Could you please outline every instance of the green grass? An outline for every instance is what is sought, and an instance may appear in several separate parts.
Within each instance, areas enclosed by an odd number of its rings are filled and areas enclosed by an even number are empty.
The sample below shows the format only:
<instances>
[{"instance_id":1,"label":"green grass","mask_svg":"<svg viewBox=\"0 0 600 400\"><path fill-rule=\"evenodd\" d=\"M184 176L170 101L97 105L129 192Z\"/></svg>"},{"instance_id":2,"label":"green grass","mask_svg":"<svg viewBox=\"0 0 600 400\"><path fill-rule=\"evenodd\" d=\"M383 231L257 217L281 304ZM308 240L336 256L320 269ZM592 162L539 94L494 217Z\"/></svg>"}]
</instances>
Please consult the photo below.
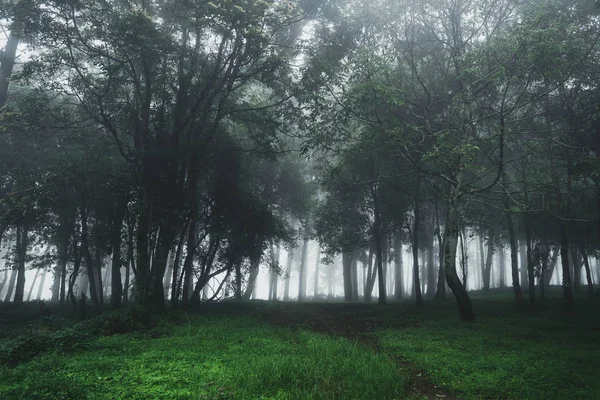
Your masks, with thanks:
<instances>
[{"instance_id":1,"label":"green grass","mask_svg":"<svg viewBox=\"0 0 600 400\"><path fill-rule=\"evenodd\" d=\"M583 298L578 299L578 310L576 314L563 314L557 301L551 302L546 309L531 313L515 311L510 296L500 295L483 298L475 298L473 302L478 314L477 320L470 323L459 323L447 305L425 311L420 315L411 317L411 325L400 329L384 329L376 334L385 350L414 364L427 373L433 383L445 388L462 399L558 399L600 399L600 320L598 316L600 300Z\"/></svg>"},{"instance_id":2,"label":"green grass","mask_svg":"<svg viewBox=\"0 0 600 400\"><path fill-rule=\"evenodd\" d=\"M403 398L405 377L389 357L377 354L342 338L329 337L307 331L271 326L254 317L195 315L182 325L165 325L161 331L168 330L168 336L156 338L140 333L133 333L96 338L87 344L86 349L72 352L50 351L12 367L0 366L0 399L240 399L384 399Z\"/></svg>"}]
</instances>

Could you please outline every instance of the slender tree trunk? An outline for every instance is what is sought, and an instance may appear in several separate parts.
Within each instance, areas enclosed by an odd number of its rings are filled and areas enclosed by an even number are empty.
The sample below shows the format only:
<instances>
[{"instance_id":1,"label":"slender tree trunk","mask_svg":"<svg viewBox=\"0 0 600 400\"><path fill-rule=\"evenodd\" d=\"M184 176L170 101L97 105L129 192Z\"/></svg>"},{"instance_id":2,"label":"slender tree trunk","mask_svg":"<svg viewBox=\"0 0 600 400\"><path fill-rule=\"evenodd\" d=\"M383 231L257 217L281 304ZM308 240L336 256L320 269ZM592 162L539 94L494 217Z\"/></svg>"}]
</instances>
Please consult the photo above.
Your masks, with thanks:
<instances>
[{"instance_id":1,"label":"slender tree trunk","mask_svg":"<svg viewBox=\"0 0 600 400\"><path fill-rule=\"evenodd\" d=\"M197 219L196 210L192 211L192 215L189 226L189 230L187 244L186 248L187 252L183 267L182 273L184 274L183 281L182 306L184 309L188 309L191 292L190 287L193 280L193 262L195 254L195 249L198 242L197 225Z\"/></svg>"},{"instance_id":2,"label":"slender tree trunk","mask_svg":"<svg viewBox=\"0 0 600 400\"><path fill-rule=\"evenodd\" d=\"M552 255L549 264L548 270L545 274L544 281L545 286L551 285L550 284L557 263L559 251L559 247L554 247L552 251Z\"/></svg>"},{"instance_id":3,"label":"slender tree trunk","mask_svg":"<svg viewBox=\"0 0 600 400\"><path fill-rule=\"evenodd\" d=\"M506 286L506 263L505 250L502 244L498 249L499 257L499 287L501 288L505 288Z\"/></svg>"},{"instance_id":4,"label":"slender tree trunk","mask_svg":"<svg viewBox=\"0 0 600 400\"><path fill-rule=\"evenodd\" d=\"M180 282L179 281L179 270L181 262L182 249L186 241L185 236L186 232L188 232L189 228L186 223L186 226L182 229L176 251L172 274L171 289L171 306L174 310L178 302Z\"/></svg>"},{"instance_id":5,"label":"slender tree trunk","mask_svg":"<svg viewBox=\"0 0 600 400\"><path fill-rule=\"evenodd\" d=\"M299 284L298 301L304 301L306 297L307 263L308 252L309 238L309 234L308 221L306 221L304 232L303 247L301 261L299 269Z\"/></svg>"},{"instance_id":6,"label":"slender tree trunk","mask_svg":"<svg viewBox=\"0 0 600 400\"><path fill-rule=\"evenodd\" d=\"M140 174L140 184L138 200L137 232L136 237L137 241L136 246L136 268L134 269L135 279L135 303L138 305L146 305L146 299L148 291L150 268L150 234L151 204L152 204L150 184L146 182L146 178Z\"/></svg>"},{"instance_id":7,"label":"slender tree trunk","mask_svg":"<svg viewBox=\"0 0 600 400\"><path fill-rule=\"evenodd\" d=\"M14 303L22 303L24 298L25 278L25 270L26 256L28 244L28 228L25 226L17 225L17 244L16 242L17 250L17 275L15 289Z\"/></svg>"},{"instance_id":8,"label":"slender tree trunk","mask_svg":"<svg viewBox=\"0 0 600 400\"><path fill-rule=\"evenodd\" d=\"M584 267L585 267L586 277L588 289L588 295L590 296L594 296L594 289L591 274L591 270L590 268L588 256L582 244L580 250L580 251L583 257Z\"/></svg>"},{"instance_id":9,"label":"slender tree trunk","mask_svg":"<svg viewBox=\"0 0 600 400\"><path fill-rule=\"evenodd\" d=\"M420 176L418 176L415 191L414 217L413 240L413 271L414 293L415 302L417 307L423 307L424 303L421 291L419 271L419 259L418 259L420 227L420 203L421 199L420 192Z\"/></svg>"},{"instance_id":10,"label":"slender tree trunk","mask_svg":"<svg viewBox=\"0 0 600 400\"><path fill-rule=\"evenodd\" d=\"M26 301L28 302L31 300L32 294L40 272L40 270L39 268L37 269L30 287L30 289L27 295Z\"/></svg>"},{"instance_id":11,"label":"slender tree trunk","mask_svg":"<svg viewBox=\"0 0 600 400\"><path fill-rule=\"evenodd\" d=\"M2 279L0 282L0 292L1 294L8 280L9 272L9 270L6 270L2 271Z\"/></svg>"},{"instance_id":12,"label":"slender tree trunk","mask_svg":"<svg viewBox=\"0 0 600 400\"><path fill-rule=\"evenodd\" d=\"M11 271L6 294L4 300L4 302L10 302L12 298L15 286L16 279L18 271L16 264Z\"/></svg>"},{"instance_id":13,"label":"slender tree trunk","mask_svg":"<svg viewBox=\"0 0 600 400\"><path fill-rule=\"evenodd\" d=\"M169 222L160 225L155 254L150 273L148 285L148 290L146 304L150 306L157 311L162 312L166 311L166 305L164 289L164 278L167 267L169 253L172 247L175 236L175 230L171 227ZM195 247L192 247L191 253L193 257ZM189 304L184 301L184 307ZM194 246L195 246L197 239L195 238ZM185 293L190 295L189 290ZM186 277L188 271L186 269Z\"/></svg>"},{"instance_id":14,"label":"slender tree trunk","mask_svg":"<svg viewBox=\"0 0 600 400\"><path fill-rule=\"evenodd\" d=\"M242 285L243 275L241 269L241 260L238 260L235 264L236 279L235 286L235 299L238 300L242 300Z\"/></svg>"},{"instance_id":15,"label":"slender tree trunk","mask_svg":"<svg viewBox=\"0 0 600 400\"><path fill-rule=\"evenodd\" d=\"M535 305L535 276L533 256L532 250L532 238L530 218L529 214L525 212L524 217L524 221L526 237L527 252L528 272L529 292L528 296L529 302L529 307Z\"/></svg>"},{"instance_id":16,"label":"slender tree trunk","mask_svg":"<svg viewBox=\"0 0 600 400\"><path fill-rule=\"evenodd\" d=\"M279 278L280 267L281 245L280 241L279 243L278 241L276 248L275 256L277 269L275 279L273 285L273 300L276 301L278 300L278 287L280 276Z\"/></svg>"},{"instance_id":17,"label":"slender tree trunk","mask_svg":"<svg viewBox=\"0 0 600 400\"><path fill-rule=\"evenodd\" d=\"M526 242L525 240L521 240L519 245L520 265L520 280L522 284L523 285L528 286L528 282L527 263L527 251Z\"/></svg>"},{"instance_id":18,"label":"slender tree trunk","mask_svg":"<svg viewBox=\"0 0 600 400\"><path fill-rule=\"evenodd\" d=\"M402 243L401 236L399 232L394 233L394 254L395 276L395 288L394 292L396 300L401 300L404 294L403 291L403 274Z\"/></svg>"},{"instance_id":19,"label":"slender tree trunk","mask_svg":"<svg viewBox=\"0 0 600 400\"><path fill-rule=\"evenodd\" d=\"M123 294L123 290L121 278L121 232L126 211L126 204L125 204L122 211L116 213L113 220L112 234L111 239L112 252L111 275L111 305L113 309L121 308Z\"/></svg>"},{"instance_id":20,"label":"slender tree trunk","mask_svg":"<svg viewBox=\"0 0 600 400\"><path fill-rule=\"evenodd\" d=\"M95 308L97 308L99 304L99 295L97 292L96 277L93 260L89 247L88 233L87 212L85 201L82 200L82 203L80 207L81 225L81 243L82 251L86 266L88 279L90 287L90 297Z\"/></svg>"},{"instance_id":21,"label":"slender tree trunk","mask_svg":"<svg viewBox=\"0 0 600 400\"><path fill-rule=\"evenodd\" d=\"M506 220L508 232L510 247L511 269L512 284L516 307L520 308L524 307L525 303L519 280L518 250L516 237L511 213L506 211ZM506 199L504 206L507 210L508 202Z\"/></svg>"},{"instance_id":22,"label":"slender tree trunk","mask_svg":"<svg viewBox=\"0 0 600 400\"><path fill-rule=\"evenodd\" d=\"M42 272L41 281L40 279L40 284L38 287L38 291L36 297L37 300L40 300L42 295L43 290L45 283L47 272L45 269Z\"/></svg>"},{"instance_id":23,"label":"slender tree trunk","mask_svg":"<svg viewBox=\"0 0 600 400\"><path fill-rule=\"evenodd\" d=\"M494 237L492 231L489 232L487 247L487 252L486 257L485 268L483 272L483 291L489 291L493 257L493 247Z\"/></svg>"},{"instance_id":24,"label":"slender tree trunk","mask_svg":"<svg viewBox=\"0 0 600 400\"><path fill-rule=\"evenodd\" d=\"M81 252L77 245L77 240L75 232L73 234L73 246L74 260L73 271L69 277L68 292L68 297L72 303L74 312L78 311L77 310L77 301L74 292L74 286L76 281L78 277L82 259Z\"/></svg>"},{"instance_id":25,"label":"slender tree trunk","mask_svg":"<svg viewBox=\"0 0 600 400\"><path fill-rule=\"evenodd\" d=\"M260 262L262 255L262 239L258 239L258 242L250 258L250 271L249 275L248 284L244 293L243 298L244 300L248 300L255 297L256 285L259 272Z\"/></svg>"},{"instance_id":26,"label":"slender tree trunk","mask_svg":"<svg viewBox=\"0 0 600 400\"><path fill-rule=\"evenodd\" d=\"M458 214L456 193L457 188L452 187L448 204L448 209L446 229L446 244L444 264L446 280L456 299L460 315L463 320L473 320L475 316L472 307L471 301L469 296L459 279L456 270L456 254L457 250L459 229L458 224Z\"/></svg>"},{"instance_id":27,"label":"slender tree trunk","mask_svg":"<svg viewBox=\"0 0 600 400\"><path fill-rule=\"evenodd\" d=\"M574 311L574 301L571 283L569 260L569 239L568 237L565 223L561 223L560 226L560 252L561 256L563 280L562 284L563 288L563 306L566 311Z\"/></svg>"},{"instance_id":28,"label":"slender tree trunk","mask_svg":"<svg viewBox=\"0 0 600 400\"><path fill-rule=\"evenodd\" d=\"M287 256L286 267L285 275L284 296L284 301L289 301L290 282L291 278L292 266L294 253L294 249L290 249Z\"/></svg>"},{"instance_id":29,"label":"slender tree trunk","mask_svg":"<svg viewBox=\"0 0 600 400\"><path fill-rule=\"evenodd\" d=\"M315 300L318 297L319 293L319 280L320 260L320 245L321 244L317 243L317 255L315 265L314 289L313 291Z\"/></svg>"},{"instance_id":30,"label":"slender tree trunk","mask_svg":"<svg viewBox=\"0 0 600 400\"><path fill-rule=\"evenodd\" d=\"M169 254L167 268L163 281L163 289L165 300L169 299L169 291L171 287L175 260L175 253L171 247Z\"/></svg>"},{"instance_id":31,"label":"slender tree trunk","mask_svg":"<svg viewBox=\"0 0 600 400\"><path fill-rule=\"evenodd\" d=\"M438 198L436 194L435 202L436 222L436 229L438 241L439 254L438 255L439 261L438 276L436 293L434 297L436 299L446 299L446 286L444 265L446 241L446 234L445 230L442 236L439 214Z\"/></svg>"},{"instance_id":32,"label":"slender tree trunk","mask_svg":"<svg viewBox=\"0 0 600 400\"><path fill-rule=\"evenodd\" d=\"M353 297L352 278L351 276L352 260L351 254L345 251L342 255L343 273L344 291L345 301L349 302L356 301Z\"/></svg>"},{"instance_id":33,"label":"slender tree trunk","mask_svg":"<svg viewBox=\"0 0 600 400\"><path fill-rule=\"evenodd\" d=\"M359 293L358 286L359 285L358 278L358 254L359 252L355 250L351 253L352 259L351 269L352 273L352 289L353 293L352 294L354 301L358 301L359 296L358 293Z\"/></svg>"}]
</instances>

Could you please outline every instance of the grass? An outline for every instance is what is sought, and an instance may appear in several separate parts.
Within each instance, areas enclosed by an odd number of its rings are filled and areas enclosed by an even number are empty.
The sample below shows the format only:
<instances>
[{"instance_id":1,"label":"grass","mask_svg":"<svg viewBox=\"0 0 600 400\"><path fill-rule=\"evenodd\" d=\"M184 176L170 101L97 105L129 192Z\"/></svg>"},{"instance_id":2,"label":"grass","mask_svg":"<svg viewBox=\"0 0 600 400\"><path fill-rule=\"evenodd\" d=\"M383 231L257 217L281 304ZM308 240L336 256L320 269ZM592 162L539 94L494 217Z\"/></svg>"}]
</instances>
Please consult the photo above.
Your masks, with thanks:
<instances>
[{"instance_id":1,"label":"grass","mask_svg":"<svg viewBox=\"0 0 600 400\"><path fill-rule=\"evenodd\" d=\"M565 314L560 311L560 304L556 301L550 303L547 308L533 313L517 312L511 305L511 296L499 295L482 298L474 298L473 303L479 314L477 320L471 323L457 323L455 312L444 312L444 306L424 311L422 315L412 318L412 324L401 329L384 329L376 333L384 350L413 363L428 375L432 383L441 386L462 399L542 399L546 400L583 399L600 399L600 320L597 315L600 303L597 299L579 298L577 314Z\"/></svg>"},{"instance_id":2,"label":"grass","mask_svg":"<svg viewBox=\"0 0 600 400\"><path fill-rule=\"evenodd\" d=\"M379 399L404 398L403 392L405 377L388 357L369 351L343 338L330 337L302 330L271 326L254 317L208 316L191 316L182 326L168 326L168 336L153 338L143 333L133 333L96 338L86 345L86 349L70 353L58 351L47 352L14 367L0 367L0 399L356 399Z\"/></svg>"},{"instance_id":3,"label":"grass","mask_svg":"<svg viewBox=\"0 0 600 400\"><path fill-rule=\"evenodd\" d=\"M15 308L0 306L0 399L420 399L425 392L411 389L418 380L397 361L407 361L425 374L432 385L445 388L447 395L467 400L482 399L600 399L600 298L577 297L577 313L566 314L561 311L559 291L551 294L544 307L516 312L510 294L473 295L477 319L468 323L459 322L454 301L428 303L424 309L416 309L408 302L387 305L253 302L215 304L177 319L152 319L127 311L112 313L81 323L57 317L32 320ZM123 327L135 332L105 336L98 334ZM436 398L440 390L428 391L430 398Z\"/></svg>"}]
</instances>

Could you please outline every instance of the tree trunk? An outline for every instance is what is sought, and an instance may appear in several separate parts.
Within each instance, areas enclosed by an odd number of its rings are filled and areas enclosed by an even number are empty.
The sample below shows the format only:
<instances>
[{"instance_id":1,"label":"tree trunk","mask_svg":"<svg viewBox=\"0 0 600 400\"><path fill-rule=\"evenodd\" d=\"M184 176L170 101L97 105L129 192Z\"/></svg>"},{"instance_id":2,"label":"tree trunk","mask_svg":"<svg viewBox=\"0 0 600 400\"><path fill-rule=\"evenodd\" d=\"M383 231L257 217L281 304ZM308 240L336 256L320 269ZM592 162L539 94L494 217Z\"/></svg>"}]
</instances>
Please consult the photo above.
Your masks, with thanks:
<instances>
[{"instance_id":1,"label":"tree trunk","mask_svg":"<svg viewBox=\"0 0 600 400\"><path fill-rule=\"evenodd\" d=\"M289 301L289 293L292 268L293 259L294 253L294 249L290 249L288 252L286 264L285 276L284 295L284 301Z\"/></svg>"},{"instance_id":2,"label":"tree trunk","mask_svg":"<svg viewBox=\"0 0 600 400\"><path fill-rule=\"evenodd\" d=\"M459 310L460 316L465 321L474 319L474 314L470 298L467 292L460 282L456 270L456 256L458 241L459 230L458 225L458 218L457 199L454 193L450 193L451 196L448 202L448 209L446 229L446 243L444 265L446 280L456 299ZM452 188L453 192L458 189Z\"/></svg>"},{"instance_id":3,"label":"tree trunk","mask_svg":"<svg viewBox=\"0 0 600 400\"><path fill-rule=\"evenodd\" d=\"M351 275L352 261L352 256L347 252L342 253L343 275L344 291L345 301L349 302L356 301L353 297L352 279Z\"/></svg>"},{"instance_id":4,"label":"tree trunk","mask_svg":"<svg viewBox=\"0 0 600 400\"><path fill-rule=\"evenodd\" d=\"M167 265L167 269L163 281L163 289L165 300L169 299L169 291L171 287L175 260L175 253L172 247L169 252L168 262Z\"/></svg>"},{"instance_id":5,"label":"tree trunk","mask_svg":"<svg viewBox=\"0 0 600 400\"><path fill-rule=\"evenodd\" d=\"M18 271L16 265L15 265L11 271L10 276L9 283L8 281L7 291L4 300L5 303L11 301L15 285L17 273Z\"/></svg>"},{"instance_id":6,"label":"tree trunk","mask_svg":"<svg viewBox=\"0 0 600 400\"><path fill-rule=\"evenodd\" d=\"M242 281L243 277L241 269L241 260L237 260L235 264L236 279L235 284L235 299L238 300L242 300Z\"/></svg>"},{"instance_id":7,"label":"tree trunk","mask_svg":"<svg viewBox=\"0 0 600 400\"><path fill-rule=\"evenodd\" d=\"M372 301L372 294L376 277L377 277L377 267L374 268L374 252L375 254L374 246L374 242L370 247L368 257L367 275L367 279L365 287L363 297L364 295L364 301L368 303Z\"/></svg>"},{"instance_id":8,"label":"tree trunk","mask_svg":"<svg viewBox=\"0 0 600 400\"><path fill-rule=\"evenodd\" d=\"M524 221L526 238L528 270L529 294L528 293L529 305L530 307L535 305L535 276L533 256L531 227L529 214L525 212L524 217Z\"/></svg>"},{"instance_id":9,"label":"tree trunk","mask_svg":"<svg viewBox=\"0 0 600 400\"><path fill-rule=\"evenodd\" d=\"M314 297L316 300L319 294L319 280L320 260L320 245L321 244L317 243L317 255L315 265L314 289L314 291L313 289Z\"/></svg>"},{"instance_id":10,"label":"tree trunk","mask_svg":"<svg viewBox=\"0 0 600 400\"><path fill-rule=\"evenodd\" d=\"M559 247L554 247L553 251L552 252L552 256L549 262L549 265L548 270L545 274L544 281L544 285L547 286L550 284L557 263L559 251Z\"/></svg>"},{"instance_id":11,"label":"tree trunk","mask_svg":"<svg viewBox=\"0 0 600 400\"><path fill-rule=\"evenodd\" d=\"M527 286L528 284L527 261L527 257L526 253L527 251L526 242L525 240L521 240L519 244L520 267L520 280L521 284Z\"/></svg>"},{"instance_id":12,"label":"tree trunk","mask_svg":"<svg viewBox=\"0 0 600 400\"><path fill-rule=\"evenodd\" d=\"M569 260L569 240L566 229L566 224L561 221L560 228L560 252L561 256L563 280L562 284L563 290L563 306L566 311L574 311L574 301L571 283Z\"/></svg>"},{"instance_id":13,"label":"tree trunk","mask_svg":"<svg viewBox=\"0 0 600 400\"><path fill-rule=\"evenodd\" d=\"M121 277L121 232L126 210L126 203L123 211L116 213L113 220L111 240L112 253L111 276L111 305L113 309L117 309L121 307L123 292Z\"/></svg>"},{"instance_id":14,"label":"tree trunk","mask_svg":"<svg viewBox=\"0 0 600 400\"><path fill-rule=\"evenodd\" d=\"M259 272L260 262L262 255L262 239L258 239L258 242L250 258L250 267L248 283L242 299L248 300L255 297L256 285Z\"/></svg>"},{"instance_id":15,"label":"tree trunk","mask_svg":"<svg viewBox=\"0 0 600 400\"><path fill-rule=\"evenodd\" d=\"M298 301L304 301L306 296L307 263L308 251L309 239L309 235L308 220L305 225L304 232L303 247L300 266L299 269L299 284Z\"/></svg>"},{"instance_id":16,"label":"tree trunk","mask_svg":"<svg viewBox=\"0 0 600 400\"><path fill-rule=\"evenodd\" d=\"M39 268L37 269L30 287L30 289L27 295L26 301L29 302L31 299L32 294L40 272L40 270Z\"/></svg>"},{"instance_id":17,"label":"tree trunk","mask_svg":"<svg viewBox=\"0 0 600 400\"><path fill-rule=\"evenodd\" d=\"M354 301L358 301L359 296L358 293L359 293L358 286L359 285L358 278L358 254L359 252L355 250L351 253L352 259L351 269L352 273L352 292L353 290L352 296L354 300Z\"/></svg>"},{"instance_id":18,"label":"tree trunk","mask_svg":"<svg viewBox=\"0 0 600 400\"><path fill-rule=\"evenodd\" d=\"M150 270L150 242L149 238L150 234L151 206L151 191L143 176L139 176L140 184L138 200L138 206L136 256L136 268L134 269L135 279L135 303L138 305L146 305L146 299L147 295Z\"/></svg>"},{"instance_id":19,"label":"tree trunk","mask_svg":"<svg viewBox=\"0 0 600 400\"><path fill-rule=\"evenodd\" d=\"M179 267L180 269L182 251L183 247L186 242L185 235L189 228L186 223L180 234L179 243L178 241L175 257L172 274L171 289L171 295L170 299L172 308L175 309L179 296L179 289L180 285L179 278Z\"/></svg>"},{"instance_id":20,"label":"tree trunk","mask_svg":"<svg viewBox=\"0 0 600 400\"><path fill-rule=\"evenodd\" d=\"M164 289L164 278L170 251L172 247L175 236L175 230L166 222L160 226L157 242L156 250L150 273L148 285L148 291L146 304L150 306L157 311L162 312L166 311L166 305ZM189 304L184 301L184 307ZM193 245L196 246L196 238ZM194 250L191 250L193 256ZM190 248L195 250L195 247ZM187 294L190 294L188 290Z\"/></svg>"},{"instance_id":21,"label":"tree trunk","mask_svg":"<svg viewBox=\"0 0 600 400\"><path fill-rule=\"evenodd\" d=\"M395 277L395 287L394 294L396 300L401 300L404 294L403 291L403 272L402 245L401 234L397 231L394 235L394 255Z\"/></svg>"},{"instance_id":22,"label":"tree trunk","mask_svg":"<svg viewBox=\"0 0 600 400\"><path fill-rule=\"evenodd\" d=\"M502 244L498 249L499 257L499 287L501 288L505 288L506 286L506 263L505 250Z\"/></svg>"},{"instance_id":23,"label":"tree trunk","mask_svg":"<svg viewBox=\"0 0 600 400\"><path fill-rule=\"evenodd\" d=\"M16 244L17 256L17 275L15 289L15 293L13 301L15 303L23 303L25 280L25 270L26 256L28 244L28 228L25 226L17 225L17 240Z\"/></svg>"},{"instance_id":24,"label":"tree trunk","mask_svg":"<svg viewBox=\"0 0 600 400\"><path fill-rule=\"evenodd\" d=\"M505 212L506 216L506 220L509 238L510 247L511 269L512 284L516 307L520 308L524 307L525 303L519 280L518 250L516 237L511 213L509 212ZM504 206L507 210L507 199Z\"/></svg>"},{"instance_id":25,"label":"tree trunk","mask_svg":"<svg viewBox=\"0 0 600 400\"><path fill-rule=\"evenodd\" d=\"M90 296L95 309L99 304L99 295L97 292L96 277L93 260L89 247L87 212L85 201L82 200L82 203L80 207L81 225L81 243L82 251L86 266L88 279L90 287Z\"/></svg>"},{"instance_id":26,"label":"tree trunk","mask_svg":"<svg viewBox=\"0 0 600 400\"><path fill-rule=\"evenodd\" d=\"M412 251L413 255L413 275L414 291L413 293L417 307L424 307L424 302L422 296L420 284L419 267L418 253L419 249L420 219L420 203L421 199L420 192L420 177L417 178L414 210L414 226L412 234L413 243L413 247Z\"/></svg>"},{"instance_id":27,"label":"tree trunk","mask_svg":"<svg viewBox=\"0 0 600 400\"><path fill-rule=\"evenodd\" d=\"M6 43L4 50L1 55L0 60L0 110L6 104L8 96L9 81L12 73L15 62L17 49L19 42L17 35L13 32L11 32Z\"/></svg>"},{"instance_id":28,"label":"tree trunk","mask_svg":"<svg viewBox=\"0 0 600 400\"><path fill-rule=\"evenodd\" d=\"M588 289L588 295L590 296L594 296L594 289L592 280L591 273L588 256L582 244L580 250L580 251L583 257L584 267L585 267L586 277Z\"/></svg>"},{"instance_id":29,"label":"tree trunk","mask_svg":"<svg viewBox=\"0 0 600 400\"><path fill-rule=\"evenodd\" d=\"M490 288L491 268L492 270L493 253L494 237L492 231L489 232L487 247L487 252L486 257L485 268L483 272L483 290L488 292Z\"/></svg>"},{"instance_id":30,"label":"tree trunk","mask_svg":"<svg viewBox=\"0 0 600 400\"><path fill-rule=\"evenodd\" d=\"M42 274L39 287L38 286L38 291L36 296L36 300L41 300L41 298L45 282L46 278L47 271L44 269L42 272Z\"/></svg>"},{"instance_id":31,"label":"tree trunk","mask_svg":"<svg viewBox=\"0 0 600 400\"><path fill-rule=\"evenodd\" d=\"M192 217L190 221L187 244L186 248L187 252L183 267L182 273L184 274L183 281L182 308L188 309L191 292L189 287L192 283L193 267L193 262L195 254L195 249L198 241L197 228L197 219L196 212L192 210ZM139 271L139 264L138 269Z\"/></svg>"}]
</instances>

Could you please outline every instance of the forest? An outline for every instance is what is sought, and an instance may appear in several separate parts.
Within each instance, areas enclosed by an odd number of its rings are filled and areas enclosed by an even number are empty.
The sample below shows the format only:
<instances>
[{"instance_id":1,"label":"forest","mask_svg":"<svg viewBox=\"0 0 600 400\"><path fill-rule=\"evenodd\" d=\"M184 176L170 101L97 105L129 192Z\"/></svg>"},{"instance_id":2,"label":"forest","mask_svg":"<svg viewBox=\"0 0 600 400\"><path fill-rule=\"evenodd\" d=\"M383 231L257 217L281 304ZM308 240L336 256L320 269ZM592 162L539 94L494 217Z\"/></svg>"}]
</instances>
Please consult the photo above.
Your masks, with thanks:
<instances>
[{"instance_id":1,"label":"forest","mask_svg":"<svg viewBox=\"0 0 600 400\"><path fill-rule=\"evenodd\" d=\"M583 0L0 0L0 399L202 398L211 399L600 399L599 337L600 267L600 1Z\"/></svg>"}]
</instances>

